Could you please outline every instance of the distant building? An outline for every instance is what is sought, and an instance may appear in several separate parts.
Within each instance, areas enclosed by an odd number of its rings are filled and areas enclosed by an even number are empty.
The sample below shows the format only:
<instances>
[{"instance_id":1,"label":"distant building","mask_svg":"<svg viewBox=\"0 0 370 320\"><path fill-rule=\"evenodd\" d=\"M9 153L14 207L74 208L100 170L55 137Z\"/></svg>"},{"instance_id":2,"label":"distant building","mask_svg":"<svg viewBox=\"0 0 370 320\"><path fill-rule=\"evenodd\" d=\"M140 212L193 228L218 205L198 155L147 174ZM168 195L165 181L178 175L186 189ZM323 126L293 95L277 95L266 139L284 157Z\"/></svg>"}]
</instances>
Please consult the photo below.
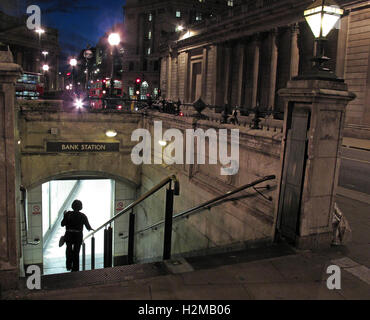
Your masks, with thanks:
<instances>
[{"instance_id":1,"label":"distant building","mask_svg":"<svg viewBox=\"0 0 370 320\"><path fill-rule=\"evenodd\" d=\"M309 0L262 0L256 1L241 0L226 2L233 5L223 15L208 19L181 32L178 37L158 53L161 58L161 70L160 85L164 98L192 103L201 97L207 104L221 107L228 103L231 107L238 106L242 111L258 107L275 111L275 118L283 119L284 102L278 94L279 89L286 87L288 81L294 77L304 73L312 67L311 59L314 55L314 37L303 16L303 11L313 2ZM346 115L346 124L345 135L370 139L370 28L370 9L367 1L339 0L336 3L346 10L339 25L329 33L325 54L332 59L327 65L334 71L338 77L344 78L350 90L356 93L357 98L348 105Z\"/></svg>"},{"instance_id":2,"label":"distant building","mask_svg":"<svg viewBox=\"0 0 370 320\"><path fill-rule=\"evenodd\" d=\"M140 78L142 83L141 94L141 98L145 98L146 94L157 95L161 85L159 80L161 55L160 54L160 47L165 45L170 40L175 38L179 32L187 29L189 25L201 22L208 17L214 16L228 8L226 1L206 0L166 0L127 0L124 8L124 32L123 43L124 47L123 62L123 83L130 96L134 96L135 79Z\"/></svg>"},{"instance_id":3,"label":"distant building","mask_svg":"<svg viewBox=\"0 0 370 320\"><path fill-rule=\"evenodd\" d=\"M59 55L60 49L58 41L58 31L52 28L44 27L43 28L45 32L40 36L33 30L29 30L26 26L26 18L24 17L20 18L8 15L0 11L0 43L9 47L14 57L14 61L21 66L25 72L41 73L45 73L42 68L45 63L50 67L45 78L47 83L45 85L46 89L51 91L59 89L58 79L59 77Z\"/></svg>"}]
</instances>

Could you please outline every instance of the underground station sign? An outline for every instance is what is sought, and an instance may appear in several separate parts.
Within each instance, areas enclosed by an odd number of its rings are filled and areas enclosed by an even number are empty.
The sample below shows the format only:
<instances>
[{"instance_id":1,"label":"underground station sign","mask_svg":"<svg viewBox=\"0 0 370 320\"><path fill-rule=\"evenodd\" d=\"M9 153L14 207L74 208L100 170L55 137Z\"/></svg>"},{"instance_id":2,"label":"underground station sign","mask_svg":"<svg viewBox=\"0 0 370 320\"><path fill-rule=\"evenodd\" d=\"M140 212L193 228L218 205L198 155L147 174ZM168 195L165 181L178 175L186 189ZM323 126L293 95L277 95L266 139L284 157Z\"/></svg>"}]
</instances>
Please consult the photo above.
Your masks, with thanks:
<instances>
[{"instance_id":1,"label":"underground station sign","mask_svg":"<svg viewBox=\"0 0 370 320\"><path fill-rule=\"evenodd\" d=\"M94 143L80 142L47 142L47 152L59 152L57 153L64 152L119 152L119 143L100 143L92 142Z\"/></svg>"}]
</instances>

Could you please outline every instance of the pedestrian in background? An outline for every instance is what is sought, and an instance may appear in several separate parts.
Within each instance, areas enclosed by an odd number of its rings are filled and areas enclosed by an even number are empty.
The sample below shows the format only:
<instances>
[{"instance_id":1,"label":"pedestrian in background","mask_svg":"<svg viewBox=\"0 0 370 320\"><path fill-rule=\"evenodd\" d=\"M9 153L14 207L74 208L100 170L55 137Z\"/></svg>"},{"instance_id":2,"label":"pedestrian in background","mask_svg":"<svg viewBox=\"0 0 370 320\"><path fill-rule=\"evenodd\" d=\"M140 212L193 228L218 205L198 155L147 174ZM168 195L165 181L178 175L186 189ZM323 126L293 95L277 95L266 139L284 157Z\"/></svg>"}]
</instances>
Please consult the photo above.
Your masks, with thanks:
<instances>
[{"instance_id":1,"label":"pedestrian in background","mask_svg":"<svg viewBox=\"0 0 370 320\"><path fill-rule=\"evenodd\" d=\"M83 226L85 226L88 231L93 230L89 223L87 216L81 212L79 212L83 209L82 202L78 200L73 200L72 207L73 211L64 212L64 216L60 226L66 227L65 240L67 248L66 249L66 267L68 271L79 271L79 254L82 243L83 237Z\"/></svg>"}]
</instances>

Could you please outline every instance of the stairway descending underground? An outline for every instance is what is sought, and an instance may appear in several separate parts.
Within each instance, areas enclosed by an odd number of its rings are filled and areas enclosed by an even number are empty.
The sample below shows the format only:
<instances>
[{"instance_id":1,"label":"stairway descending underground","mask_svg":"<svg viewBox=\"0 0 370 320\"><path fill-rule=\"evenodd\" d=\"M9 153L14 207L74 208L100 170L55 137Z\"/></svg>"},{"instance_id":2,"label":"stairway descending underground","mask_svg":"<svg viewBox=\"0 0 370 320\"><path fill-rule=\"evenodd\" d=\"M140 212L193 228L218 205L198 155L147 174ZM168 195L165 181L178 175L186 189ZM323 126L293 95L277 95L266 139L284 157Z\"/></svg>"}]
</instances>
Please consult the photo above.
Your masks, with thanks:
<instances>
[{"instance_id":1,"label":"stairway descending underground","mask_svg":"<svg viewBox=\"0 0 370 320\"><path fill-rule=\"evenodd\" d=\"M192 208L177 214L173 215L173 196L179 194L179 186L176 176L171 176L165 179L94 231L85 237L82 249L82 271L58 274L43 275L41 279L43 290L53 290L91 286L161 276L173 273L190 272L194 270L215 268L224 265L247 262L278 257L296 253L293 249L284 243L274 244L270 241L259 247L251 248L243 247L237 251L226 247L220 249L224 252L199 256L181 256L171 259L171 244L172 224L173 220L187 217L224 200L232 195L252 187L258 194L271 201L271 198L266 197L260 190L264 189L269 190L271 186L255 187L260 183L275 179L275 176L271 175L257 180ZM134 240L136 235L150 229L156 230L160 225L164 225L163 261L140 264L134 264ZM166 205L165 220L159 222L142 230L135 232L135 216L133 212L134 207L168 184L166 192ZM128 254L127 265L112 267L112 233L111 222L126 213L130 214L128 241ZM104 228L104 269L95 269L95 243L94 234ZM85 240L91 238L90 270L85 270L86 263Z\"/></svg>"},{"instance_id":2,"label":"stairway descending underground","mask_svg":"<svg viewBox=\"0 0 370 320\"><path fill-rule=\"evenodd\" d=\"M41 279L42 286L42 290L56 290L94 286L98 285L115 284L126 281L144 279L163 276L171 274L190 272L205 269L211 269L223 266L275 258L295 254L293 248L283 242L278 244L269 244L256 248L247 248L242 250L226 252L202 256L178 257L169 260L140 264L135 264L108 268L67 273L59 274L43 275Z\"/></svg>"}]
</instances>

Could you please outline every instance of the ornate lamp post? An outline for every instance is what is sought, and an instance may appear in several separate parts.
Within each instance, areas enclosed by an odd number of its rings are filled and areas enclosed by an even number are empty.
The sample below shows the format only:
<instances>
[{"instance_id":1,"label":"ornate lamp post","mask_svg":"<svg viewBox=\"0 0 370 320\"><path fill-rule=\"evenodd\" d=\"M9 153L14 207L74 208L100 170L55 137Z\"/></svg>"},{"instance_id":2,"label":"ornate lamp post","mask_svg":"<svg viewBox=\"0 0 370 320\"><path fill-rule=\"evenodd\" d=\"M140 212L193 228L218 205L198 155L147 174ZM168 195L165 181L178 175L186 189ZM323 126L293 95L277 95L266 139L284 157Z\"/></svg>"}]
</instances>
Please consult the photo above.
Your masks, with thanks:
<instances>
[{"instance_id":1,"label":"ornate lamp post","mask_svg":"<svg viewBox=\"0 0 370 320\"><path fill-rule=\"evenodd\" d=\"M71 58L69 62L72 67L72 83L74 91L76 87L75 84L75 77L74 75L75 71L75 67L77 64L77 60L75 58Z\"/></svg>"},{"instance_id":2,"label":"ornate lamp post","mask_svg":"<svg viewBox=\"0 0 370 320\"><path fill-rule=\"evenodd\" d=\"M317 46L316 47L316 56L311 60L315 63L311 74L305 77L310 76L315 78L332 79L336 79L336 75L327 68L322 65L331 59L324 54L324 46L328 35L343 14L343 9L339 8L337 4L332 0L317 0L304 11L304 16L314 35Z\"/></svg>"},{"instance_id":3,"label":"ornate lamp post","mask_svg":"<svg viewBox=\"0 0 370 320\"><path fill-rule=\"evenodd\" d=\"M325 38L334 27L343 12L332 0L317 0L308 9L304 11L304 15L317 41L317 51L313 70L308 73L288 81L287 88L279 90L279 95L285 99L284 126L284 132L281 153L281 174L278 193L277 214L277 227L276 232L277 238L282 237L303 249L310 249L330 246L333 239L333 229L332 220L339 174L340 160L340 152L344 130L345 110L348 103L355 98L355 94L349 91L343 79L338 79L333 72L322 65L330 58L324 57L324 50L323 46Z\"/></svg>"},{"instance_id":4,"label":"ornate lamp post","mask_svg":"<svg viewBox=\"0 0 370 320\"><path fill-rule=\"evenodd\" d=\"M110 95L111 97L113 93L114 83L114 55L116 46L120 44L121 41L120 36L118 33L111 33L108 38L108 41L111 46L112 50L111 49L112 61L111 79L110 84Z\"/></svg>"},{"instance_id":5,"label":"ornate lamp post","mask_svg":"<svg viewBox=\"0 0 370 320\"><path fill-rule=\"evenodd\" d=\"M86 82L85 87L86 91L88 90L89 76L89 58L90 60L93 56L93 54L92 50L88 49L84 51L84 57L86 60L86 71L85 69L86 77Z\"/></svg>"},{"instance_id":6,"label":"ornate lamp post","mask_svg":"<svg viewBox=\"0 0 370 320\"><path fill-rule=\"evenodd\" d=\"M48 91L49 89L49 78L47 72L48 72L50 68L49 65L45 64L42 67L43 73L44 71L45 83L45 91Z\"/></svg>"}]
</instances>

